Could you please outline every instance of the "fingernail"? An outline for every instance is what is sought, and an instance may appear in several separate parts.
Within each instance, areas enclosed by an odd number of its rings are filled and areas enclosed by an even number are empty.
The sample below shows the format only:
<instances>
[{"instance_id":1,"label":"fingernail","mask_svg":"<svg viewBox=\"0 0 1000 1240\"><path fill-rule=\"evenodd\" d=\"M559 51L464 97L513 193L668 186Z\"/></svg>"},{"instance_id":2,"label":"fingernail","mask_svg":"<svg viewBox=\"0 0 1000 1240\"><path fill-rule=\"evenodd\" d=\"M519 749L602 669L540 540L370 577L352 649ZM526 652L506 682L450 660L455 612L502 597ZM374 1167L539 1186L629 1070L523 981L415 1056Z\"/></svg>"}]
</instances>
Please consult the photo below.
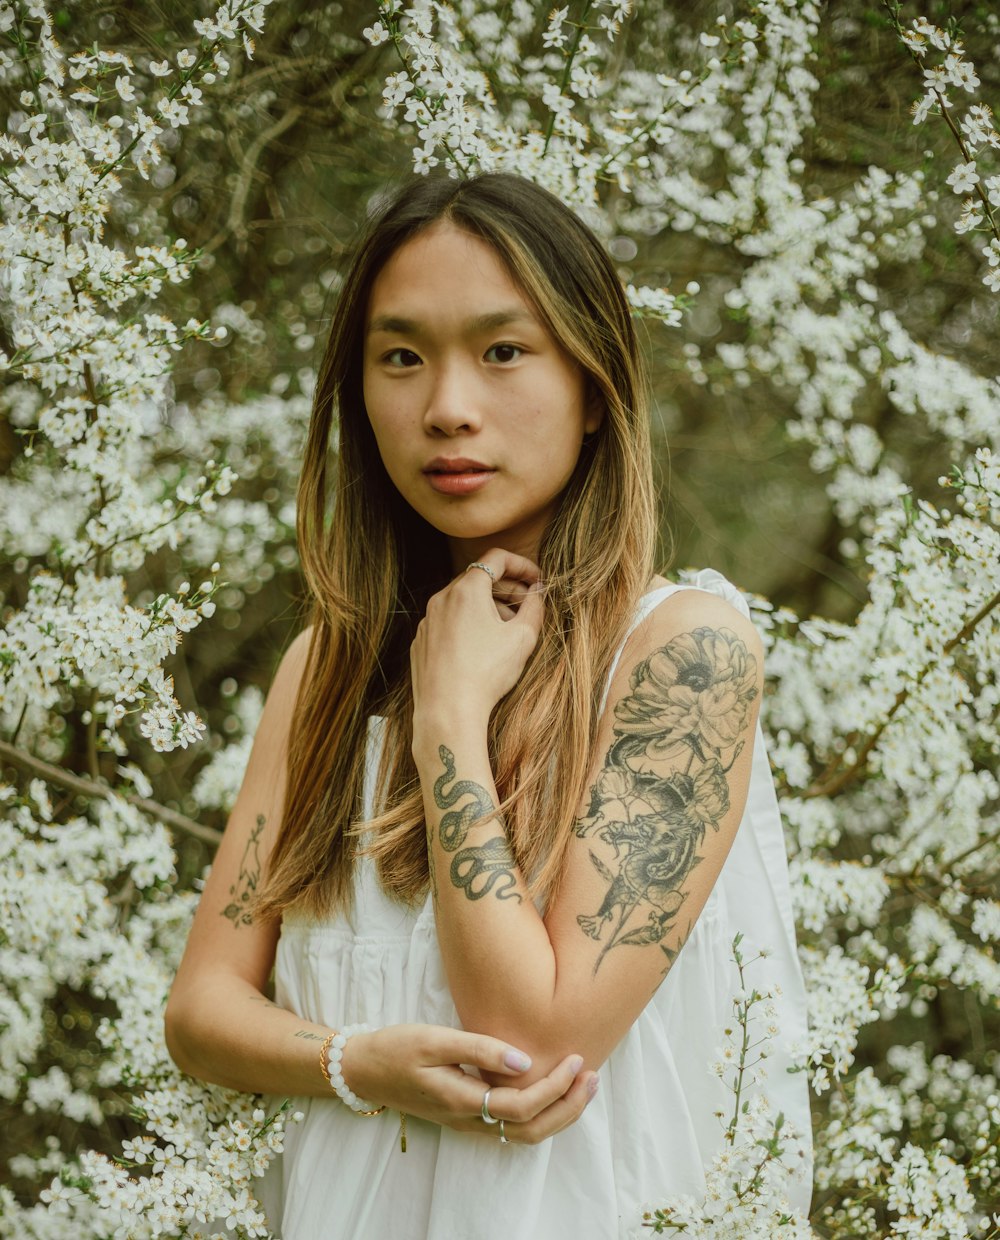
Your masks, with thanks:
<instances>
[{"instance_id":1,"label":"fingernail","mask_svg":"<svg viewBox=\"0 0 1000 1240\"><path fill-rule=\"evenodd\" d=\"M507 1067L515 1071L527 1071L531 1066L531 1061L529 1057L521 1052L513 1050L508 1050L504 1056L504 1062Z\"/></svg>"},{"instance_id":2,"label":"fingernail","mask_svg":"<svg viewBox=\"0 0 1000 1240\"><path fill-rule=\"evenodd\" d=\"M528 592L533 593L542 593L545 589L545 583L540 580L529 585Z\"/></svg>"},{"instance_id":3,"label":"fingernail","mask_svg":"<svg viewBox=\"0 0 1000 1240\"><path fill-rule=\"evenodd\" d=\"M597 1094L599 1086L599 1077L595 1074L587 1084L588 1101L593 1099L593 1097Z\"/></svg>"},{"instance_id":4,"label":"fingernail","mask_svg":"<svg viewBox=\"0 0 1000 1240\"><path fill-rule=\"evenodd\" d=\"M584 1061L582 1056L573 1056L569 1062L569 1066L570 1070L574 1076L580 1071Z\"/></svg>"}]
</instances>

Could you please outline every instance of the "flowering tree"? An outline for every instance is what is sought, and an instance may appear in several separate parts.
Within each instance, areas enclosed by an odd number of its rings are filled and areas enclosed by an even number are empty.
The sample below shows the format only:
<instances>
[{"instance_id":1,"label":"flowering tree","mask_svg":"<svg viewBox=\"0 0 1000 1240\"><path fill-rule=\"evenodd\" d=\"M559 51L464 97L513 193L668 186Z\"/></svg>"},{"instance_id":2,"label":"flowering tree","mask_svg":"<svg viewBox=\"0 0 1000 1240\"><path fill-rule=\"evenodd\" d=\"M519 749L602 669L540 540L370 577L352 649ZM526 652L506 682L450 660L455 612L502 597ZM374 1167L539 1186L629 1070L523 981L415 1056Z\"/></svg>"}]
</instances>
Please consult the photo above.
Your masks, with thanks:
<instances>
[{"instance_id":1,"label":"flowering tree","mask_svg":"<svg viewBox=\"0 0 1000 1240\"><path fill-rule=\"evenodd\" d=\"M910 14L894 1L835 20L811 0L642 8L589 0L550 13L518 0L502 11L484 0L359 8L350 34L338 6L224 2L193 25L157 30L156 50L110 50L97 17L20 0L0 6L0 82L11 107L0 149L0 362L6 374L0 503L5 564L0 659L0 978L0 1091L15 1118L8 1164L19 1190L0 1189L0 1236L270 1234L253 1182L280 1147L286 1111L182 1078L164 1052L161 1010L196 897L197 875L237 787L262 699L255 687L230 684L231 706L213 735L195 712L186 652L240 614L278 566L294 568L292 474L308 405L313 334L288 297L284 362L273 382L252 369L274 326L223 290L228 255L251 264L247 201L281 179L262 159L309 118L343 114L377 80L386 155L410 151L414 171L512 169L537 179L583 213L622 264L630 299L682 381L722 402L774 404L828 499L837 562L857 601L801 620L783 600L751 599L770 651L765 719L788 835L811 1026L800 1059L815 1094L817 1160L812 1218L801 1218L783 1199L796 1138L767 1107L765 1078L768 1006L738 945L733 1031L712 1065L733 1086L734 1108L703 1201L668 1197L650 1184L648 1215L633 1227L701 1236L1000 1236L1000 1187L997 1041L1000 797L997 780L1000 642L1000 383L990 372L922 337L893 277L951 246L969 334L995 324L1000 278L1000 138L957 24ZM885 37L880 53L912 72L913 124L938 153L905 166L868 164L832 187L818 173L824 57L867 16ZM210 197L205 155L226 166L226 137L242 153L200 253L177 236L185 199ZM680 290L658 273L683 265L681 247L698 261ZM1000 18L967 31L988 51ZM324 293L303 282L302 298L318 318ZM328 62L304 51L318 32ZM274 85L296 73L294 96ZM944 1037L959 1011L963 1036Z\"/></svg>"}]
</instances>

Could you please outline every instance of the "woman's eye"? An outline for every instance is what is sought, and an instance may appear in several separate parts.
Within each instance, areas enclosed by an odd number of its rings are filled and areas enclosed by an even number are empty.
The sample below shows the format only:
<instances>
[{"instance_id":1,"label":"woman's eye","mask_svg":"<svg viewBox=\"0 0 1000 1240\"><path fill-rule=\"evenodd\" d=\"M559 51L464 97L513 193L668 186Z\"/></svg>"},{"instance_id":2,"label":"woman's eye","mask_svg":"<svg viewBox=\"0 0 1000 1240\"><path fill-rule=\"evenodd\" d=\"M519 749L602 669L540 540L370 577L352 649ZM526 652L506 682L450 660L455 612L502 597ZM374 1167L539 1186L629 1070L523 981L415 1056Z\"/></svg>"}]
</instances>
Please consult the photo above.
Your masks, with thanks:
<instances>
[{"instance_id":1,"label":"woman's eye","mask_svg":"<svg viewBox=\"0 0 1000 1240\"><path fill-rule=\"evenodd\" d=\"M497 344L488 349L485 356L488 361L492 361L503 363L512 361L522 354L523 350L516 346L509 344Z\"/></svg>"},{"instance_id":2,"label":"woman's eye","mask_svg":"<svg viewBox=\"0 0 1000 1240\"><path fill-rule=\"evenodd\" d=\"M386 354L384 360L391 365L407 368L419 365L421 361L420 357L412 351L404 348L398 348Z\"/></svg>"}]
</instances>

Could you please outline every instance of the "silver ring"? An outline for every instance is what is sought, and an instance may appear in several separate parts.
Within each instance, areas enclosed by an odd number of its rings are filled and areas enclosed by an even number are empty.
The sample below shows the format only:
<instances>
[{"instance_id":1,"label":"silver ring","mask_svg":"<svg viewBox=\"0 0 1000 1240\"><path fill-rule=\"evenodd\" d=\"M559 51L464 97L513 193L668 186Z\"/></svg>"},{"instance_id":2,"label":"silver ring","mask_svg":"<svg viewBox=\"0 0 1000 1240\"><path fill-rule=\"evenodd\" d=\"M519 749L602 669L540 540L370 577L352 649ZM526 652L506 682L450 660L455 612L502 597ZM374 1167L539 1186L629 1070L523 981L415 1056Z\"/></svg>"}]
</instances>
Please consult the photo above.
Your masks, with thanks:
<instances>
[{"instance_id":1,"label":"silver ring","mask_svg":"<svg viewBox=\"0 0 1000 1240\"><path fill-rule=\"evenodd\" d=\"M487 573L495 585L497 579L495 573L487 564L478 561L469 564L465 571L467 572L471 569L475 568L480 569L486 573Z\"/></svg>"},{"instance_id":2,"label":"silver ring","mask_svg":"<svg viewBox=\"0 0 1000 1240\"><path fill-rule=\"evenodd\" d=\"M500 1126L499 1131L499 1139L501 1144L506 1144L510 1143L509 1139L505 1137L503 1118L498 1121Z\"/></svg>"},{"instance_id":3,"label":"silver ring","mask_svg":"<svg viewBox=\"0 0 1000 1240\"><path fill-rule=\"evenodd\" d=\"M493 1117L489 1110L488 1103L491 1092L491 1088L487 1088L483 1098L481 1110L481 1116L485 1124L492 1125L500 1122L501 1126L501 1134L503 1121Z\"/></svg>"}]
</instances>

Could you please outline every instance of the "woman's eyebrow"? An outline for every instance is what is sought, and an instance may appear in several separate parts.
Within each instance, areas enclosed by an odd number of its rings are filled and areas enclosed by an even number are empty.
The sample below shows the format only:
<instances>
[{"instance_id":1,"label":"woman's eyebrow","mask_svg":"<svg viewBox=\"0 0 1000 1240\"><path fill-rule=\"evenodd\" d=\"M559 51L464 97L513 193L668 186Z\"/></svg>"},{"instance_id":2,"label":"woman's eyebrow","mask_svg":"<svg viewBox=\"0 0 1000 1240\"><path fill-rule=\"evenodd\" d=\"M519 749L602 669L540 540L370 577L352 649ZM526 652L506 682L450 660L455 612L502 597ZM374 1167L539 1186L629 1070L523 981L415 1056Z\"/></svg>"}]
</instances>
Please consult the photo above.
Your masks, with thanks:
<instances>
[{"instance_id":1,"label":"woman's eyebrow","mask_svg":"<svg viewBox=\"0 0 1000 1240\"><path fill-rule=\"evenodd\" d=\"M512 307L490 312L472 318L466 321L463 328L464 335L473 335L493 330L515 323L537 324L535 317L523 307ZM419 321L395 315L387 314L374 317L367 330L368 336L381 332L391 334L395 333L413 336L419 336L424 329Z\"/></svg>"}]
</instances>

